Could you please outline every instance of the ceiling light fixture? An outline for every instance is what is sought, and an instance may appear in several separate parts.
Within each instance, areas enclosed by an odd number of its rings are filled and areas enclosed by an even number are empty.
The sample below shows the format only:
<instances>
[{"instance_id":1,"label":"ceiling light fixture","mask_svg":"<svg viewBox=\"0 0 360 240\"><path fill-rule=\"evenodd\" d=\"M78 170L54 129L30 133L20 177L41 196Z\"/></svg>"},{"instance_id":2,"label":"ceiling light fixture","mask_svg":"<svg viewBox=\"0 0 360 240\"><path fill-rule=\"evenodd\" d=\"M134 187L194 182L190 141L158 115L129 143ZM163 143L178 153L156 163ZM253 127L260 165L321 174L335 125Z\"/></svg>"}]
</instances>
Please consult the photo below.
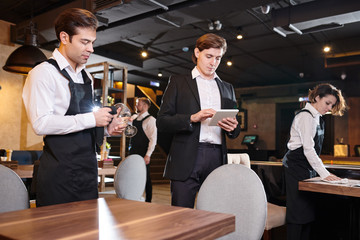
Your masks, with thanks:
<instances>
[{"instance_id":1,"label":"ceiling light fixture","mask_svg":"<svg viewBox=\"0 0 360 240\"><path fill-rule=\"evenodd\" d=\"M222 23L218 20L215 20L217 21L214 21L215 29L219 31L219 29L220 31L222 27Z\"/></svg>"},{"instance_id":2,"label":"ceiling light fixture","mask_svg":"<svg viewBox=\"0 0 360 240\"><path fill-rule=\"evenodd\" d=\"M154 0L147 0L152 3L153 3L158 6L162 8L163 10L168 11L169 8L167 6L160 3Z\"/></svg>"},{"instance_id":3,"label":"ceiling light fixture","mask_svg":"<svg viewBox=\"0 0 360 240\"><path fill-rule=\"evenodd\" d=\"M289 28L291 29L298 34L301 35L303 34L301 30L297 28L292 24L289 24Z\"/></svg>"},{"instance_id":4,"label":"ceiling light fixture","mask_svg":"<svg viewBox=\"0 0 360 240\"><path fill-rule=\"evenodd\" d=\"M325 53L329 53L331 51L331 47L329 45L325 45L323 49L324 54Z\"/></svg>"},{"instance_id":5,"label":"ceiling light fixture","mask_svg":"<svg viewBox=\"0 0 360 240\"><path fill-rule=\"evenodd\" d=\"M175 26L175 27L179 28L182 27L178 24L174 23L174 22L167 19L158 15L156 17L161 20L165 22L170 24L171 25Z\"/></svg>"},{"instance_id":6,"label":"ceiling light fixture","mask_svg":"<svg viewBox=\"0 0 360 240\"><path fill-rule=\"evenodd\" d=\"M189 51L189 47L183 47L182 50L184 52L188 52Z\"/></svg>"},{"instance_id":7,"label":"ceiling light fixture","mask_svg":"<svg viewBox=\"0 0 360 240\"><path fill-rule=\"evenodd\" d=\"M213 22L211 22L208 24L208 28L210 31L214 30L214 26Z\"/></svg>"},{"instance_id":8,"label":"ceiling light fixture","mask_svg":"<svg viewBox=\"0 0 360 240\"><path fill-rule=\"evenodd\" d=\"M268 14L269 13L271 9L270 5L265 5L267 6L261 6L260 9L261 7L261 12L264 14Z\"/></svg>"},{"instance_id":9,"label":"ceiling light fixture","mask_svg":"<svg viewBox=\"0 0 360 240\"><path fill-rule=\"evenodd\" d=\"M232 67L233 63L231 59L228 59L226 63L226 65L230 67L231 65Z\"/></svg>"},{"instance_id":10,"label":"ceiling light fixture","mask_svg":"<svg viewBox=\"0 0 360 240\"><path fill-rule=\"evenodd\" d=\"M148 57L148 53L146 49L142 49L141 53L141 57L143 58L147 58Z\"/></svg>"},{"instance_id":11,"label":"ceiling light fixture","mask_svg":"<svg viewBox=\"0 0 360 240\"><path fill-rule=\"evenodd\" d=\"M9 72L26 75L31 69L39 63L45 61L47 58L43 52L38 48L37 39L37 31L32 21L31 21L28 27L26 28L25 33L26 37L24 45L18 48L13 52L10 55L7 60L5 65L3 67L4 70Z\"/></svg>"},{"instance_id":12,"label":"ceiling light fixture","mask_svg":"<svg viewBox=\"0 0 360 240\"><path fill-rule=\"evenodd\" d=\"M285 34L287 33L282 32L278 27L274 27L273 30L280 35L284 37L288 36Z\"/></svg>"},{"instance_id":13,"label":"ceiling light fixture","mask_svg":"<svg viewBox=\"0 0 360 240\"><path fill-rule=\"evenodd\" d=\"M214 20L216 21L211 21L208 25L208 29L211 31L215 29L215 30L220 31L222 28L222 22L221 24L220 20Z\"/></svg>"},{"instance_id":14,"label":"ceiling light fixture","mask_svg":"<svg viewBox=\"0 0 360 240\"><path fill-rule=\"evenodd\" d=\"M345 72L342 72L340 76L341 79L344 80L345 80L347 76Z\"/></svg>"},{"instance_id":15,"label":"ceiling light fixture","mask_svg":"<svg viewBox=\"0 0 360 240\"><path fill-rule=\"evenodd\" d=\"M161 71L159 70L158 74L157 75L158 77L162 77L163 75Z\"/></svg>"}]
</instances>

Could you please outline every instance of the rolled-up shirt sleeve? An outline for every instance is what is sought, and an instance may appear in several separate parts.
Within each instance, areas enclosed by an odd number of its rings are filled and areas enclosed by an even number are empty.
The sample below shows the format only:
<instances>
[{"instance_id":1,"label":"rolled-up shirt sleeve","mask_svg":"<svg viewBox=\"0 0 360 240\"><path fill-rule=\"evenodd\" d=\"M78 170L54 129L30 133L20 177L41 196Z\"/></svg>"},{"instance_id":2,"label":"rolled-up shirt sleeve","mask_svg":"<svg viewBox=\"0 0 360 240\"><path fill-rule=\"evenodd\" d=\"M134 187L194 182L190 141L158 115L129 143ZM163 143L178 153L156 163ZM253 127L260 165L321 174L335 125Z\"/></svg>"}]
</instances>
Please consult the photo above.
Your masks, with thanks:
<instances>
[{"instance_id":1,"label":"rolled-up shirt sleeve","mask_svg":"<svg viewBox=\"0 0 360 240\"><path fill-rule=\"evenodd\" d=\"M318 124L316 120L310 114L306 113L300 113L298 121L295 122L296 126L294 127L298 130L302 145L304 150L304 154L312 168L319 174L322 179L330 175L330 174L326 169L322 161L315 151L315 147L314 138L316 134L316 129Z\"/></svg>"}]
</instances>

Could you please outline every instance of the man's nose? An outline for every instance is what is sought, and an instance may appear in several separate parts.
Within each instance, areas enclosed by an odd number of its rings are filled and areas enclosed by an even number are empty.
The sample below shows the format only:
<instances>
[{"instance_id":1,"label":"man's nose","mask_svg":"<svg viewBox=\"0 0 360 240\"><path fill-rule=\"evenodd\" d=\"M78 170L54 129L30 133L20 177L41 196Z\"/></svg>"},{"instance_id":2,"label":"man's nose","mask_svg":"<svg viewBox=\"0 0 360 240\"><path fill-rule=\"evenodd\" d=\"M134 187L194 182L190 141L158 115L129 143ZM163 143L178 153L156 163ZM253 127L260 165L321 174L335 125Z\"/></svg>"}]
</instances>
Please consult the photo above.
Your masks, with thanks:
<instances>
[{"instance_id":1,"label":"man's nose","mask_svg":"<svg viewBox=\"0 0 360 240\"><path fill-rule=\"evenodd\" d=\"M91 42L89 45L88 43L87 51L93 53L94 52L93 45Z\"/></svg>"}]
</instances>

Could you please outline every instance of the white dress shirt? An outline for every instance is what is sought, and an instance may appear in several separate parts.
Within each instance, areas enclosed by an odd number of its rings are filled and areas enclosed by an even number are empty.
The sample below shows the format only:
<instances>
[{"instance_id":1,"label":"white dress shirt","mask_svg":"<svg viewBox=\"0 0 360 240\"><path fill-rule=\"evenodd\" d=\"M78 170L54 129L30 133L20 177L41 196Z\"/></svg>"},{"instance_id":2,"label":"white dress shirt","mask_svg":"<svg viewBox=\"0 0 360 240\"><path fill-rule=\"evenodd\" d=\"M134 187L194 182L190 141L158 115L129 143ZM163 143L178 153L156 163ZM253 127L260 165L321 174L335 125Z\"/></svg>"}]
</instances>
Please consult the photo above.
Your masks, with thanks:
<instances>
[{"instance_id":1,"label":"white dress shirt","mask_svg":"<svg viewBox=\"0 0 360 240\"><path fill-rule=\"evenodd\" d=\"M213 79L209 80L203 78L197 68L196 66L192 71L192 79L196 78L197 85L200 99L201 109L207 109L211 108L215 110L221 109L221 98L219 89L215 79L217 77L216 72ZM221 128L217 126L209 126L210 118L209 118L201 122L200 133L200 137L199 142L205 142L213 144L222 144L221 133Z\"/></svg>"},{"instance_id":2,"label":"white dress shirt","mask_svg":"<svg viewBox=\"0 0 360 240\"><path fill-rule=\"evenodd\" d=\"M97 126L93 112L68 116L70 115L65 116L66 113L70 104L70 98L69 81L56 69L49 62L43 62L30 71L25 83L22 96L28 117L36 134L41 135L47 135L54 134L61 135L76 132ZM56 49L55 49L52 56L57 62L61 70L65 69L75 83L84 83L82 76L81 71L85 66L83 65L74 70L70 65L62 54ZM92 79L89 73L89 79Z\"/></svg>"},{"instance_id":3,"label":"white dress shirt","mask_svg":"<svg viewBox=\"0 0 360 240\"><path fill-rule=\"evenodd\" d=\"M146 154L144 155L151 157L152 154L155 148L157 141L157 134L156 119L152 116L150 116L142 122L142 127L145 134L149 140L148 148ZM137 120L140 121L149 115L148 111L147 111L142 114L138 115L138 114L133 115L132 118Z\"/></svg>"},{"instance_id":4,"label":"white dress shirt","mask_svg":"<svg viewBox=\"0 0 360 240\"><path fill-rule=\"evenodd\" d=\"M326 169L322 161L317 154L314 147L315 147L314 138L316 134L316 130L319 123L321 114L308 102L304 108L308 110L312 113L312 115L307 112L302 112L296 115L292 124L290 132L290 139L287 145L290 150L294 150L302 146L304 150L304 154L312 168L319 174L321 178L325 178L331 174L326 170Z\"/></svg>"}]
</instances>

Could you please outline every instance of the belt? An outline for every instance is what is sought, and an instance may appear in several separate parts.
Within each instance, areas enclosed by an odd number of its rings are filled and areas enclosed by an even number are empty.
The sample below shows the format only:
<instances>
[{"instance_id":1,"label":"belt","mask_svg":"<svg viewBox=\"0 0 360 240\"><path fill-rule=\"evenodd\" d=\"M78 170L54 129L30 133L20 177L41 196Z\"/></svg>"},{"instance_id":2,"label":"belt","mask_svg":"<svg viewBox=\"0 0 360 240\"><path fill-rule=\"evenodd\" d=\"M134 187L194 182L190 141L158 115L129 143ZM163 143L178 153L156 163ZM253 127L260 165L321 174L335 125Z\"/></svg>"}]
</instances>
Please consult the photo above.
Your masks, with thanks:
<instances>
[{"instance_id":1,"label":"belt","mask_svg":"<svg viewBox=\"0 0 360 240\"><path fill-rule=\"evenodd\" d=\"M199 142L198 146L204 148L222 148L222 145L218 144L213 144L205 142Z\"/></svg>"}]
</instances>

